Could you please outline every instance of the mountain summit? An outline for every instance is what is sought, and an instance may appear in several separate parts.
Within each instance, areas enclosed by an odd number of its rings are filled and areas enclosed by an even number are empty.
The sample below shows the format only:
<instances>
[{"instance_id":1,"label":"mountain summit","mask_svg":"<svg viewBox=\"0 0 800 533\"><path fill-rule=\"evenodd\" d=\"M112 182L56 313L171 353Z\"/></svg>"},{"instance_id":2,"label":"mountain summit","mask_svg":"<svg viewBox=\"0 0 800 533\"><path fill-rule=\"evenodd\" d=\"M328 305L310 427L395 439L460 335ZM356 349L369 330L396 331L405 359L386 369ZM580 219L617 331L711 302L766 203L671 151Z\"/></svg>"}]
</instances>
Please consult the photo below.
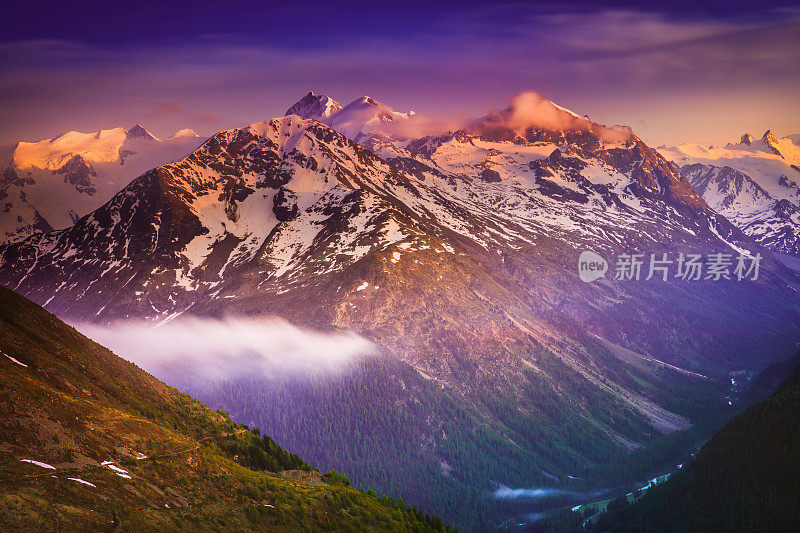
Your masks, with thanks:
<instances>
[{"instance_id":1,"label":"mountain summit","mask_svg":"<svg viewBox=\"0 0 800 533\"><path fill-rule=\"evenodd\" d=\"M132 128L128 130L126 136L128 140L161 141L147 130L139 124L135 124Z\"/></svg>"},{"instance_id":2,"label":"mountain summit","mask_svg":"<svg viewBox=\"0 0 800 533\"><path fill-rule=\"evenodd\" d=\"M194 131L195 130L188 128L184 128L186 129L181 129L175 132L169 139L188 138L198 138L201 136Z\"/></svg>"},{"instance_id":3,"label":"mountain summit","mask_svg":"<svg viewBox=\"0 0 800 533\"><path fill-rule=\"evenodd\" d=\"M415 116L415 112L400 113L368 96L358 98L343 107L337 102L324 94L318 96L310 92L290 108L285 115L296 114L304 118L316 120L325 123L353 140L360 141L372 135L377 134L396 136L400 131L402 124Z\"/></svg>"},{"instance_id":4,"label":"mountain summit","mask_svg":"<svg viewBox=\"0 0 800 533\"><path fill-rule=\"evenodd\" d=\"M323 122L328 119L333 115L341 111L342 107L339 103L324 94L318 95L311 91L286 111L285 115L290 115L295 114L305 118L317 120Z\"/></svg>"}]
</instances>

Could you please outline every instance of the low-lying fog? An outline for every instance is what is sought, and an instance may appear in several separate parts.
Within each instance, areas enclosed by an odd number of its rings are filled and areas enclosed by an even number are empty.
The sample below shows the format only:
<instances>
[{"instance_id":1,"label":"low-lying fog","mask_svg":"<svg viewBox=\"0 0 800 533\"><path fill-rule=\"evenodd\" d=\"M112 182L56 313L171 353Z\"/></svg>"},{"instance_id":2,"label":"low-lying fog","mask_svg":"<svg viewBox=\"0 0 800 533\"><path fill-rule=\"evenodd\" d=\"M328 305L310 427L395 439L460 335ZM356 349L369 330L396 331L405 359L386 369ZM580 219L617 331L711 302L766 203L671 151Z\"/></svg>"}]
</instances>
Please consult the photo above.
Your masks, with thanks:
<instances>
[{"instance_id":1,"label":"low-lying fog","mask_svg":"<svg viewBox=\"0 0 800 533\"><path fill-rule=\"evenodd\" d=\"M209 378L227 379L262 372L270 374L281 373L298 373L335 372L346 368L357 360L376 354L376 348L370 341L352 332L319 332L296 327L281 319L214 319L186 318L171 321L158 326L139 321L118 322L112 325L73 324L80 332L149 372L158 375L169 368L182 367Z\"/></svg>"}]
</instances>

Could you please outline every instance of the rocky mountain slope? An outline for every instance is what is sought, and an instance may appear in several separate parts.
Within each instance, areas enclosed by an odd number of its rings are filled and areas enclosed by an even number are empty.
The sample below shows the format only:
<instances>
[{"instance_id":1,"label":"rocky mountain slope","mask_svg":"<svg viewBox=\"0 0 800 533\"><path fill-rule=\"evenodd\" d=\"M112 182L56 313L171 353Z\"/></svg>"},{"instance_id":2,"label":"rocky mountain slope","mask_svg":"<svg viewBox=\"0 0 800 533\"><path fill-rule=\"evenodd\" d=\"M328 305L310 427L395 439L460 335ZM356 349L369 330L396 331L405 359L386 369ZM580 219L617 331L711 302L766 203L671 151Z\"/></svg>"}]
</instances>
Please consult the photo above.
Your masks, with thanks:
<instances>
[{"instance_id":1,"label":"rocky mountain slope","mask_svg":"<svg viewBox=\"0 0 800 533\"><path fill-rule=\"evenodd\" d=\"M33 233L41 233L70 226L78 219L102 205L134 178L151 168L182 158L200 145L204 140L191 130L181 130L168 139L159 139L138 124L129 130L118 128L90 133L71 131L55 138L30 143L22 141L0 160L0 242L12 242L21 240Z\"/></svg>"},{"instance_id":2,"label":"rocky mountain slope","mask_svg":"<svg viewBox=\"0 0 800 533\"><path fill-rule=\"evenodd\" d=\"M458 131L411 139L378 129L344 128L358 143L323 122L293 114L216 134L185 159L148 171L74 226L0 247L0 282L69 320L105 323L137 318L156 324L186 316L279 316L305 327L355 330L380 346L388 358L334 384L287 387L283 405L300 418L304 433L262 398L272 387L257 379L216 388L196 386L205 398L267 428L281 443L296 442L311 460L341 457L360 482L376 481L381 491L393 487L415 502L469 527L486 527L488 489L494 484L568 486L588 466L614 459L665 434L690 427L692 419L723 405L729 369L762 366L793 347L800 331L799 278L706 204L677 169L625 128L598 125L545 101L535 101L548 120L527 120L522 108L496 111ZM327 113L326 122L355 106L381 118L383 106L371 98L345 106L311 94L292 108L296 112ZM591 249L609 262L607 275L589 284L577 272L579 254ZM702 276L679 276L681 254L702 254ZM736 276L737 262L750 265L760 253L759 275ZM640 276L623 268L632 253L642 262ZM730 264L715 276L709 253ZM389 458L396 463L391 474L380 467Z\"/></svg>"},{"instance_id":3,"label":"rocky mountain slope","mask_svg":"<svg viewBox=\"0 0 800 533\"><path fill-rule=\"evenodd\" d=\"M86 338L34 304L0 286L0 379L2 383L0 429L0 527L5 531L58 530L104 531L115 528L129 530L306 530L310 529L396 531L444 530L441 522L397 504L354 490L346 479L334 472L322 475L254 429L234 424L226 414L213 411L164 384Z\"/></svg>"},{"instance_id":4,"label":"rocky mountain slope","mask_svg":"<svg viewBox=\"0 0 800 533\"><path fill-rule=\"evenodd\" d=\"M746 133L738 143L730 143L723 147L704 147L697 145L686 144L674 147L659 147L660 153L680 166L683 174L713 209L726 217L745 233L770 250L800 257L800 172L800 138L795 135L779 139L768 130L759 140Z\"/></svg>"}]
</instances>

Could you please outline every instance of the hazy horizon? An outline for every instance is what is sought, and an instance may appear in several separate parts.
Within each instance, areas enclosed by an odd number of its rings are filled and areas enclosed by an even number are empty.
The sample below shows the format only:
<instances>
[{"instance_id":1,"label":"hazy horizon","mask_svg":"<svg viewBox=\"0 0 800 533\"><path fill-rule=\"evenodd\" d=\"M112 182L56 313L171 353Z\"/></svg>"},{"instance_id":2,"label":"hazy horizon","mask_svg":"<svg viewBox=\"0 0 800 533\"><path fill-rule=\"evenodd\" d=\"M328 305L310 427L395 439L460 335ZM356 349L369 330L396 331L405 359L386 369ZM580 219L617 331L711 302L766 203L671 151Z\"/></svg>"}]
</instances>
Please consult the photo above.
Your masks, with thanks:
<instances>
[{"instance_id":1,"label":"hazy horizon","mask_svg":"<svg viewBox=\"0 0 800 533\"><path fill-rule=\"evenodd\" d=\"M628 125L649 144L723 144L749 132L758 137L768 129L781 136L798 132L800 105L796 96L800 80L800 11L789 2L704 4L674 2L661 6L609 1L593 4L507 3L494 7L449 3L431 6L413 2L373 12L367 3L333 7L311 2L299 7L236 1L226 8L204 3L115 7L94 1L79 5L12 6L0 42L0 61L6 74L0 85L0 144L41 140L70 130L91 131L140 123L161 137L189 127L204 135L278 116L308 91L323 92L344 103L366 94L400 111L412 110L437 119L465 119L502 106L515 94L532 90L599 123ZM36 24L18 24L31 18Z\"/></svg>"}]
</instances>

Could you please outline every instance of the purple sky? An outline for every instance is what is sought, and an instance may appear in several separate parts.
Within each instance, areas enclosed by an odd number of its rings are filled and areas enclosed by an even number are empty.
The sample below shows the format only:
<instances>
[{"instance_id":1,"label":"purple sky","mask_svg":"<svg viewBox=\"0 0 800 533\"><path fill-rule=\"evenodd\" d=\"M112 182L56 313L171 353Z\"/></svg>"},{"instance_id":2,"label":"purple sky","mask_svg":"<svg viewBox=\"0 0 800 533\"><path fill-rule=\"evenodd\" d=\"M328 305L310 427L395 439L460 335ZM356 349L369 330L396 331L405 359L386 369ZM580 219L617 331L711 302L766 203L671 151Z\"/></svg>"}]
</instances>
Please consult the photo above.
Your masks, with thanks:
<instances>
[{"instance_id":1,"label":"purple sky","mask_svg":"<svg viewBox=\"0 0 800 533\"><path fill-rule=\"evenodd\" d=\"M167 136L186 126L204 134L278 116L308 91L323 92L345 103L365 93L399 110L412 110L438 118L468 118L505 105L518 91L533 90L600 123L629 125L650 144L693 142L719 145L747 131L759 136L769 127L779 136L800 131L800 10L781 2L696 4L672 1L644 8L641 3L609 2L586 4L508 3L491 7L472 7L469 2L433 4L412 1L385 9L377 2L331 6L309 2L292 6L237 0L225 4L197 2L164 6L96 3L13 6L0 31L0 144L51 137L72 129L91 131L139 122L158 135Z\"/></svg>"}]
</instances>

